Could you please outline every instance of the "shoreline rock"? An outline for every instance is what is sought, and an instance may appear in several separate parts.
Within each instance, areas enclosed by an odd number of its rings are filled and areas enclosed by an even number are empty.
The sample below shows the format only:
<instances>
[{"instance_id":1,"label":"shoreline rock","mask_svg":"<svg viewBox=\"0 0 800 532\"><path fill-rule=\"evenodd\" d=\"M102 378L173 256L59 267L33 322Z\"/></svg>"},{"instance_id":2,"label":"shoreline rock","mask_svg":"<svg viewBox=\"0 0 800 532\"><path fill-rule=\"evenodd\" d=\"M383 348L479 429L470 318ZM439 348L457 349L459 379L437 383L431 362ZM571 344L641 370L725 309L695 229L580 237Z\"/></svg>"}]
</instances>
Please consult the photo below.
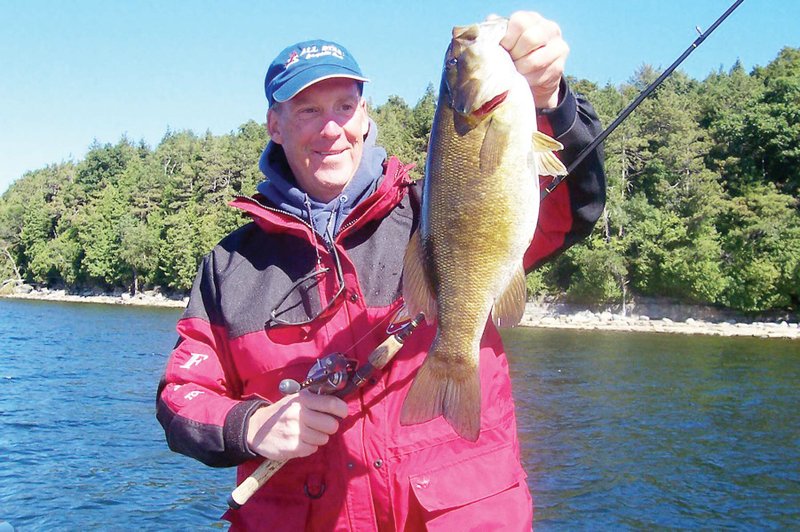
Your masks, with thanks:
<instances>
[{"instance_id":1,"label":"shoreline rock","mask_svg":"<svg viewBox=\"0 0 800 532\"><path fill-rule=\"evenodd\" d=\"M678 304L656 300L647 300L642 304L636 305L633 310L624 313L607 309L595 311L581 307L543 301L528 303L520 326L528 327L625 332L639 332L723 336L730 337L734 336L768 338L800 339L800 319L794 316L781 317L767 321L748 318L731 311L710 310L709 307ZM647 309L648 313L640 312Z\"/></svg>"},{"instance_id":2,"label":"shoreline rock","mask_svg":"<svg viewBox=\"0 0 800 532\"><path fill-rule=\"evenodd\" d=\"M800 339L800 319L794 316L782 316L769 320L762 321L746 318L734 312L657 300L646 299L625 309L611 308L595 310L548 301L529 302L520 325L524 327L627 332L637 332L770 338ZM156 290L145 291L133 296L127 293L97 294L88 292L80 294L68 293L64 290L35 289L27 285L21 285L11 292L0 295L4 298L82 303L88 303L176 308L185 308L189 297L181 295L168 297Z\"/></svg>"},{"instance_id":3,"label":"shoreline rock","mask_svg":"<svg viewBox=\"0 0 800 532\"><path fill-rule=\"evenodd\" d=\"M2 298L81 303L88 303L122 305L156 307L185 308L188 301L188 296L169 297L156 290L142 291L133 296L126 292L112 293L95 293L87 291L79 294L75 293L70 293L62 289L51 290L46 288L36 289L27 285L20 285L12 292L0 294Z\"/></svg>"}]
</instances>

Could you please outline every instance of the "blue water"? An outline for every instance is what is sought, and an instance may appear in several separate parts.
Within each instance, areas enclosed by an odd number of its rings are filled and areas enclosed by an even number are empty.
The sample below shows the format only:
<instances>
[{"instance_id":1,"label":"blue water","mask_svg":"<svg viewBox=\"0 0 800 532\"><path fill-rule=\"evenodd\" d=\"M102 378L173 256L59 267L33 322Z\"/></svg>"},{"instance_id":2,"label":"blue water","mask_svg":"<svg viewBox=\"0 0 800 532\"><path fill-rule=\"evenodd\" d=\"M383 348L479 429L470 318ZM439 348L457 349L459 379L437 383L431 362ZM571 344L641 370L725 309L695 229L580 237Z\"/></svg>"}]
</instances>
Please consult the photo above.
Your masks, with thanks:
<instances>
[{"instance_id":1,"label":"blue water","mask_svg":"<svg viewBox=\"0 0 800 532\"><path fill-rule=\"evenodd\" d=\"M536 530L701 528L706 529L800 529L800 345L797 341L648 334L561 331L556 332L516 329L503 334L510 356L524 460L536 507Z\"/></svg>"},{"instance_id":2,"label":"blue water","mask_svg":"<svg viewBox=\"0 0 800 532\"><path fill-rule=\"evenodd\" d=\"M124 529L129 530L188 529L213 526L224 511L226 498L233 479L233 471L211 469L167 450L161 427L154 418L156 389L169 352L176 339L174 325L181 311L142 309L114 306L1 300L0 305L0 471L0 518L20 530Z\"/></svg>"},{"instance_id":3,"label":"blue water","mask_svg":"<svg viewBox=\"0 0 800 532\"><path fill-rule=\"evenodd\" d=\"M503 333L510 351L524 460L536 506L536 530L689 528L798 529L800 520L800 343L790 341L518 329ZM72 530L79 529L174 530L225 528L219 519L234 481L232 470L215 470L169 451L154 415L154 394L168 354L175 341L174 324L181 311L94 305L0 300L0 518L20 530Z\"/></svg>"}]
</instances>

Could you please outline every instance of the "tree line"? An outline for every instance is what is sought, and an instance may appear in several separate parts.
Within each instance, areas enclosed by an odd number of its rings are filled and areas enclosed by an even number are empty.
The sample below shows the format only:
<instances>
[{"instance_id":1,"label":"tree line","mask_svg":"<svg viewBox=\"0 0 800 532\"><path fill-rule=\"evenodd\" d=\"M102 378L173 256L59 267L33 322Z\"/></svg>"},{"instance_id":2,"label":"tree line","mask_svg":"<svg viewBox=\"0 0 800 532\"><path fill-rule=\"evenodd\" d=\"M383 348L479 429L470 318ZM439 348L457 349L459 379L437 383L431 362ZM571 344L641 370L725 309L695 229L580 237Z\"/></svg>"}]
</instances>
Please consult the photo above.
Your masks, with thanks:
<instances>
[{"instance_id":1,"label":"tree line","mask_svg":"<svg viewBox=\"0 0 800 532\"><path fill-rule=\"evenodd\" d=\"M530 293L556 295L569 301L593 304L623 303L637 296L666 296L683 302L709 304L751 312L774 309L795 310L800 302L800 213L797 197L800 186L800 49L785 48L766 66L747 72L737 63L727 71L719 70L700 82L677 71L604 142L608 183L608 204L591 237L527 277ZM251 195L262 178L256 163L268 139L264 126L251 120L226 136L169 130L155 148L123 137L117 144L94 143L81 161L55 164L25 174L0 197L0 278L78 290L87 288L109 290L159 287L166 292L186 292L191 286L200 258L227 233L247 221L227 204L235 195ZM404 161L417 163L416 176L421 177L436 97L432 84L413 107L395 95L370 111L379 128L379 142ZM606 125L659 73L644 65L625 84L600 86L588 80L569 79L572 87L591 101Z\"/></svg>"}]
</instances>

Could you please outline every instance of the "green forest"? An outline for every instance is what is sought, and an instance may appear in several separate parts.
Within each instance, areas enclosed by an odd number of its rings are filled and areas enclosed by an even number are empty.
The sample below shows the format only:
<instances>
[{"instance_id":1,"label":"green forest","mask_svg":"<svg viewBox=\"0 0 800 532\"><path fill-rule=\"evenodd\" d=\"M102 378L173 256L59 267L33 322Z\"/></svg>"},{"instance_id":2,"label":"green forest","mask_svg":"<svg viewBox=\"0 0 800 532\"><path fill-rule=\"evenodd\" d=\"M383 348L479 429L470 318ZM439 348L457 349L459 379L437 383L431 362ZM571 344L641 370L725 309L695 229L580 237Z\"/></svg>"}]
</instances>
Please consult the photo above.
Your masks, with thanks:
<instances>
[{"instance_id":1,"label":"green forest","mask_svg":"<svg viewBox=\"0 0 800 532\"><path fill-rule=\"evenodd\" d=\"M701 82L677 71L604 142L608 183L608 204L591 237L527 277L531 295L547 295L585 304L618 304L640 296L667 297L685 303L707 304L747 312L778 310L796 311L800 302L800 214L797 196L800 188L800 49L785 48L768 64L746 72L740 64L714 72ZM251 195L262 177L256 164L268 137L263 125L250 120L231 133L219 136L169 130L155 148L123 137L115 144L93 143L84 159L30 171L11 185L0 200L0 279L78 291L159 289L177 295L190 289L200 259L227 233L247 220L226 203L236 195ZM436 97L432 84L413 107L397 96L371 109L383 146L406 162L417 162L417 177L421 176ZM622 86L601 86L588 80L570 79L571 86L591 101L606 125L660 72L644 65Z\"/></svg>"}]
</instances>

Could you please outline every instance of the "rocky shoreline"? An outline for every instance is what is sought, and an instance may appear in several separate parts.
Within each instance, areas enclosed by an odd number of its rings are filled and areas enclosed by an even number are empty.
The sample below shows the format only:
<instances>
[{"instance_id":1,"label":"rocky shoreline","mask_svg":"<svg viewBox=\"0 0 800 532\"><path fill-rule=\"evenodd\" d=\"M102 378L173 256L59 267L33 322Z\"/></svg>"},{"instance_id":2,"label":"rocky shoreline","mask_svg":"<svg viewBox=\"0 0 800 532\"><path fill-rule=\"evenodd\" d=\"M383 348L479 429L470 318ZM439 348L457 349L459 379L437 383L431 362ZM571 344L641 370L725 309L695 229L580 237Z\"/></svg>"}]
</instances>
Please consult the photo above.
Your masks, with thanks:
<instances>
[{"instance_id":1,"label":"rocky shoreline","mask_svg":"<svg viewBox=\"0 0 800 532\"><path fill-rule=\"evenodd\" d=\"M520 326L546 328L632 332L670 333L679 334L800 339L800 319L793 315L778 315L755 319L711 307L687 305L661 300L644 300L621 308L591 309L544 300L528 303ZM0 297L35 300L161 307L184 308L189 298L181 294L169 296L157 291L143 291L134 296L126 293L101 294L90 292L75 294L64 290L36 289L27 285L22 285L1 293Z\"/></svg>"},{"instance_id":2,"label":"rocky shoreline","mask_svg":"<svg viewBox=\"0 0 800 532\"><path fill-rule=\"evenodd\" d=\"M167 296L158 291L142 291L133 296L126 292L110 293L98 293L91 291L79 293L70 293L62 289L51 290L46 288L36 289L28 285L20 285L11 290L7 289L0 293L0 297L15 299L42 300L47 301L106 304L143 306L154 307L162 307L185 308L188 301L188 296Z\"/></svg>"},{"instance_id":3,"label":"rocky shoreline","mask_svg":"<svg viewBox=\"0 0 800 532\"><path fill-rule=\"evenodd\" d=\"M633 312L629 313L612 312L608 310L598 311L576 308L566 309L559 305L528 303L520 326L546 328L632 332L666 333L700 335L800 339L800 325L797 319L780 319L764 321L738 317L723 316L701 318L695 317L680 317L674 319L668 315L676 313L669 305L665 305L664 312L651 315ZM700 306L696 315L704 315ZM677 314L682 314L686 309L681 309Z\"/></svg>"}]
</instances>

